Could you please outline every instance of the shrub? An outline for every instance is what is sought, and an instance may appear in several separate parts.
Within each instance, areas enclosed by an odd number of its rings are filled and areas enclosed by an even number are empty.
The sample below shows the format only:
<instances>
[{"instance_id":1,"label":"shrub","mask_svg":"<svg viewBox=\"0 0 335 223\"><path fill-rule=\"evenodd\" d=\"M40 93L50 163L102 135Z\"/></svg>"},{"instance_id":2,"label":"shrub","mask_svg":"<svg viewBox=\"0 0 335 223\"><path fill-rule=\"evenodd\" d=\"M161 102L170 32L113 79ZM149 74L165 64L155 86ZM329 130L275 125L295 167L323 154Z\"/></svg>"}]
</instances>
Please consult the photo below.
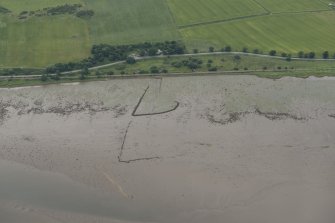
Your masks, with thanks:
<instances>
[{"instance_id":1,"label":"shrub","mask_svg":"<svg viewBox=\"0 0 335 223\"><path fill-rule=\"evenodd\" d=\"M286 57L288 56L287 53L281 53L281 57L287 58Z\"/></svg>"},{"instance_id":2,"label":"shrub","mask_svg":"<svg viewBox=\"0 0 335 223\"><path fill-rule=\"evenodd\" d=\"M225 46L224 49L225 52L231 52L232 51L232 47L228 45L229 46Z\"/></svg>"},{"instance_id":3,"label":"shrub","mask_svg":"<svg viewBox=\"0 0 335 223\"><path fill-rule=\"evenodd\" d=\"M322 56L324 60L325 59L329 59L329 53L330 52L327 51L323 52Z\"/></svg>"},{"instance_id":4,"label":"shrub","mask_svg":"<svg viewBox=\"0 0 335 223\"><path fill-rule=\"evenodd\" d=\"M304 56L304 52L303 51L299 51L298 54L298 58L303 58Z\"/></svg>"},{"instance_id":5,"label":"shrub","mask_svg":"<svg viewBox=\"0 0 335 223\"><path fill-rule=\"evenodd\" d=\"M44 82L48 80L48 76L45 74L43 74L40 79L40 80Z\"/></svg>"},{"instance_id":6,"label":"shrub","mask_svg":"<svg viewBox=\"0 0 335 223\"><path fill-rule=\"evenodd\" d=\"M150 69L150 73L154 74L158 74L159 72L159 71L158 67L154 66L153 65Z\"/></svg>"},{"instance_id":7,"label":"shrub","mask_svg":"<svg viewBox=\"0 0 335 223\"><path fill-rule=\"evenodd\" d=\"M216 67L211 67L207 70L210 72L215 72L219 69Z\"/></svg>"},{"instance_id":8,"label":"shrub","mask_svg":"<svg viewBox=\"0 0 335 223\"><path fill-rule=\"evenodd\" d=\"M270 56L275 56L277 54L276 50L271 50L269 53Z\"/></svg>"},{"instance_id":9,"label":"shrub","mask_svg":"<svg viewBox=\"0 0 335 223\"><path fill-rule=\"evenodd\" d=\"M82 18L92 18L90 17L94 16L94 11L92 10L80 10L82 11L78 11L76 14L77 17Z\"/></svg>"}]
</instances>

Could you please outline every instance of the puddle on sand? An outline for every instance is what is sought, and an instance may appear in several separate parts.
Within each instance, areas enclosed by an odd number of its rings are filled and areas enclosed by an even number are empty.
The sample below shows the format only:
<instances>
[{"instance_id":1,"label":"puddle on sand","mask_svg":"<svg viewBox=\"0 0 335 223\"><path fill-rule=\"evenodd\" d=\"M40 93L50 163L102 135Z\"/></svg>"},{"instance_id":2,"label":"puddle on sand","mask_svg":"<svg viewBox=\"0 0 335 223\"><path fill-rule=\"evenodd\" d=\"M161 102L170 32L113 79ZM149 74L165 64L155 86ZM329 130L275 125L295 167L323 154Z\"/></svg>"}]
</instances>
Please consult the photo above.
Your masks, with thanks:
<instances>
[{"instance_id":1,"label":"puddle on sand","mask_svg":"<svg viewBox=\"0 0 335 223\"><path fill-rule=\"evenodd\" d=\"M42 171L16 163L0 160L0 222L5 219L12 219L18 217L13 215L18 215L17 212L8 210L8 204L12 204L12 208L19 205L24 206L21 211L22 213L26 209L30 210L42 208L62 212L95 216L112 219L117 218L125 219L132 218L139 220L145 218L132 210L132 201L124 199L117 195L109 194L104 194L74 181L67 177L60 174Z\"/></svg>"}]
</instances>

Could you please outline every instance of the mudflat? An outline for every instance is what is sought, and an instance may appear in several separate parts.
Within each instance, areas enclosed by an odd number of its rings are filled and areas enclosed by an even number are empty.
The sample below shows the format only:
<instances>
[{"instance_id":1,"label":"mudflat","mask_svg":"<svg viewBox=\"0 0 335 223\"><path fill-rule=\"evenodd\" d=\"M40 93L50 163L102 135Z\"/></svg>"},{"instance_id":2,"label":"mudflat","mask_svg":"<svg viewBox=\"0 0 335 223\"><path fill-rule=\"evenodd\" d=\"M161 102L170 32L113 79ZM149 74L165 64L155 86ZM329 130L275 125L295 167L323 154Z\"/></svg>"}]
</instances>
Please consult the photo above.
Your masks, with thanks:
<instances>
[{"instance_id":1,"label":"mudflat","mask_svg":"<svg viewBox=\"0 0 335 223\"><path fill-rule=\"evenodd\" d=\"M334 223L335 216L335 79L327 78L320 79L314 78L305 79L285 78L278 80L263 79L250 76L206 76L202 77L181 77L116 80L76 84L69 84L11 89L0 89L0 220L7 223L46 222L50 223L71 222L75 223L108 222L175 222L280 223Z\"/></svg>"}]
</instances>

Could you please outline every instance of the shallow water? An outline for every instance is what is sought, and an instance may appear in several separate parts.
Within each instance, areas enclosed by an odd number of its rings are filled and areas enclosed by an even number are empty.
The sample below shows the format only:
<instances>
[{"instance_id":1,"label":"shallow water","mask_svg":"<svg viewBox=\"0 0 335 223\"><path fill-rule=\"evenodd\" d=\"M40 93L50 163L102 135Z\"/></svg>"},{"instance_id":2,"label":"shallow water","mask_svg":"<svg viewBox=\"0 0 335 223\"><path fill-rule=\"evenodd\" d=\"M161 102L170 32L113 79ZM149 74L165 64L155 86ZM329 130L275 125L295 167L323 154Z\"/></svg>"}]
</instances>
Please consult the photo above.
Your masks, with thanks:
<instances>
[{"instance_id":1,"label":"shallow water","mask_svg":"<svg viewBox=\"0 0 335 223\"><path fill-rule=\"evenodd\" d=\"M118 80L70 85L54 85L35 88L0 89L0 219L5 222L135 222L250 222L334 223L335 200L335 79L304 79L286 78L276 81L247 76L207 76L132 80ZM162 115L135 117L130 115L147 87L149 88L138 107L137 114L153 113L171 109L177 101L180 105L176 110Z\"/></svg>"}]
</instances>

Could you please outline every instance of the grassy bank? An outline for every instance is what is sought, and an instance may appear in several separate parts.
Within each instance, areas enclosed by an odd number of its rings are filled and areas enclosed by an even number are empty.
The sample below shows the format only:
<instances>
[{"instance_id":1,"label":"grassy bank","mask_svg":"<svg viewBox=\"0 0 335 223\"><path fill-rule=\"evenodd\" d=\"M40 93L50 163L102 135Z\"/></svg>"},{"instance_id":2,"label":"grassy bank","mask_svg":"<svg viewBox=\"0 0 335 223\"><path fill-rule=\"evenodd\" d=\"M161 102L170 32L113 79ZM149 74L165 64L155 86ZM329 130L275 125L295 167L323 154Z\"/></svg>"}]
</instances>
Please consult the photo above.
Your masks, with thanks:
<instances>
[{"instance_id":1,"label":"grassy bank","mask_svg":"<svg viewBox=\"0 0 335 223\"><path fill-rule=\"evenodd\" d=\"M266 58L254 56L240 55L198 55L194 56L185 56L145 59L141 60L137 60L135 64L130 64L124 63L90 71L89 73L84 76L79 72L69 75L61 74L58 81L52 75L43 80L39 77L30 77L21 78L10 77L0 80L0 87L13 87L60 83L83 81L103 80L117 78L135 78L157 76L214 75L253 75L266 78L276 79L288 76L303 78L311 76L321 77L324 76L335 76L335 65L334 61L302 61L294 60L288 61L284 59L270 58ZM41 74L40 69L37 74Z\"/></svg>"},{"instance_id":2,"label":"grassy bank","mask_svg":"<svg viewBox=\"0 0 335 223\"><path fill-rule=\"evenodd\" d=\"M126 64L126 63L113 66L99 70L102 74L121 75L139 74L137 75L152 73L179 73L202 72L218 72L216 73L246 72L255 74L276 72L279 77L284 76L290 76L294 73L298 73L298 76L314 75L318 75L318 73L325 73L330 74L335 71L335 65L334 61L300 61L294 60L288 61L284 59L268 58L240 55L242 56L232 55L199 55L197 56L188 56L176 57L158 58L138 61L134 64ZM185 65L185 63L193 63L191 62L199 63L196 68L192 66Z\"/></svg>"}]
</instances>

